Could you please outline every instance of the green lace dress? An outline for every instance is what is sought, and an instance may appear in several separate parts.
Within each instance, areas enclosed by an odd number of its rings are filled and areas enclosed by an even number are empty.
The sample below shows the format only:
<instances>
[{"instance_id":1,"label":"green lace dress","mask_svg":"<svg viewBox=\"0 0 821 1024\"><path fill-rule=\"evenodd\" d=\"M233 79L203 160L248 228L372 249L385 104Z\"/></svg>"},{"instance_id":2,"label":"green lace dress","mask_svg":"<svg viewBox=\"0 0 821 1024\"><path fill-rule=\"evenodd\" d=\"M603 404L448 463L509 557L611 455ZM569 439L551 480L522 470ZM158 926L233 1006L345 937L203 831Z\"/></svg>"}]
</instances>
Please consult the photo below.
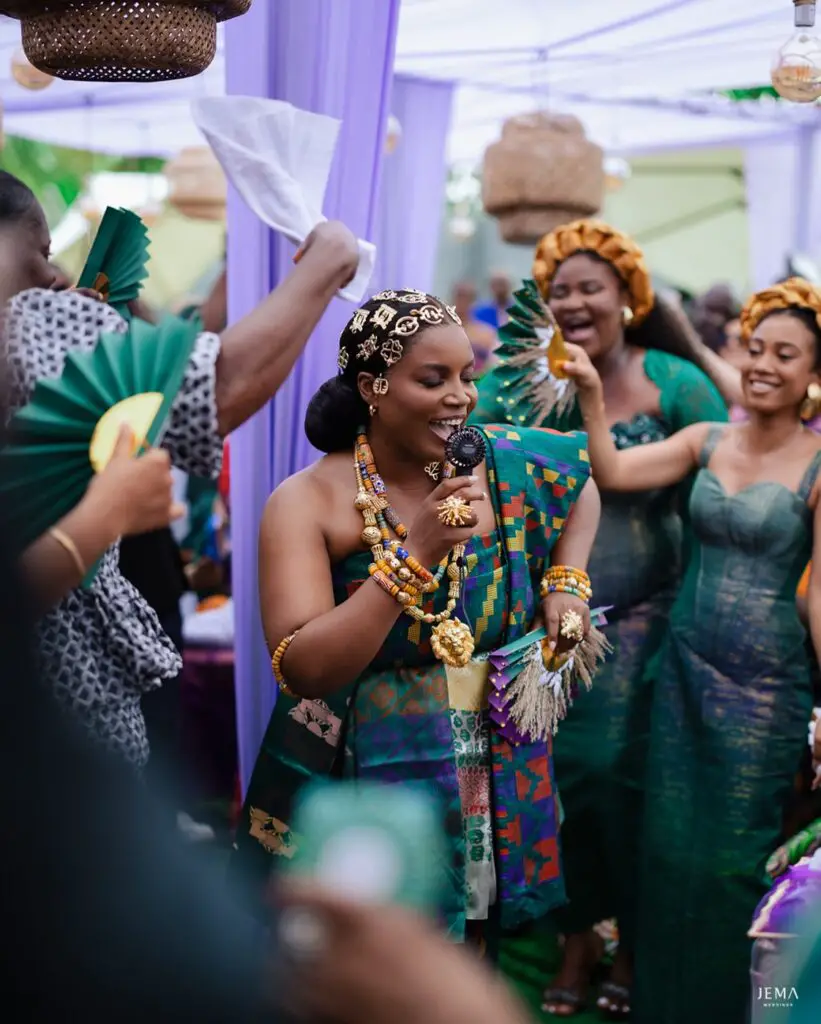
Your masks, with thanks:
<instances>
[{"instance_id":1,"label":"green lace dress","mask_svg":"<svg viewBox=\"0 0 821 1024\"><path fill-rule=\"evenodd\" d=\"M579 696L554 741L555 772L564 814L561 833L568 903L556 916L556 927L563 932L580 932L609 917L618 917L620 940L631 947L634 940L639 826L642 803L652 687L651 663L659 648L666 618L680 576L682 524L679 514L681 489L671 488L643 493L602 494L602 516L589 567L596 606L611 606L604 631L614 650L599 671L594 689ZM661 440L695 421L727 419L726 407L711 381L693 364L658 350L648 350L644 360L645 373L660 391L660 416L640 415L610 428L617 447L626 448ZM504 362L504 345L499 363L480 383L480 397L473 419L478 423L497 421L530 423L532 414L520 398L520 372ZM575 405L564 414L542 424L564 430L582 427L581 414Z\"/></svg>"},{"instance_id":2,"label":"green lace dress","mask_svg":"<svg viewBox=\"0 0 821 1024\"><path fill-rule=\"evenodd\" d=\"M814 458L796 494L777 483L757 483L732 496L709 468L709 459L724 427L711 430L690 499L693 547L682 584L672 608L654 692L642 850L640 909L633 1008L637 1024L689 1024L695 1015L702 1024L742 1024L747 1015L751 943L746 936L756 905L766 891L765 864L781 838L782 811L805 748L812 701L810 668L805 646L806 634L796 612L795 592L812 550L812 514L806 503L821 465L821 452Z\"/></svg>"}]
</instances>

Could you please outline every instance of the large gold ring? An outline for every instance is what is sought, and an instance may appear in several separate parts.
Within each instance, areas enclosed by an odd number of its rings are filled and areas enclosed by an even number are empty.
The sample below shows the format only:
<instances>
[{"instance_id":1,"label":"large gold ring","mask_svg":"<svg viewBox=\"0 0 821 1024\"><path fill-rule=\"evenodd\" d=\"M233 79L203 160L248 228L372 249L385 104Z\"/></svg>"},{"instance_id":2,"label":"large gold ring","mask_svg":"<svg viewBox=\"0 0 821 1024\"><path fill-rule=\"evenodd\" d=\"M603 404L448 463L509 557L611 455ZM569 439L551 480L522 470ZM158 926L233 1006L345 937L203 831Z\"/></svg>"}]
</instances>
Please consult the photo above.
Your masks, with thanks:
<instances>
[{"instance_id":1,"label":"large gold ring","mask_svg":"<svg viewBox=\"0 0 821 1024\"><path fill-rule=\"evenodd\" d=\"M440 503L437 509L439 522L449 527L463 527L473 524L473 512L470 505L455 495L451 495Z\"/></svg>"},{"instance_id":2,"label":"large gold ring","mask_svg":"<svg viewBox=\"0 0 821 1024\"><path fill-rule=\"evenodd\" d=\"M570 610L564 613L560 621L560 632L562 637L579 643L583 641L585 636L583 619L577 612Z\"/></svg>"}]
</instances>

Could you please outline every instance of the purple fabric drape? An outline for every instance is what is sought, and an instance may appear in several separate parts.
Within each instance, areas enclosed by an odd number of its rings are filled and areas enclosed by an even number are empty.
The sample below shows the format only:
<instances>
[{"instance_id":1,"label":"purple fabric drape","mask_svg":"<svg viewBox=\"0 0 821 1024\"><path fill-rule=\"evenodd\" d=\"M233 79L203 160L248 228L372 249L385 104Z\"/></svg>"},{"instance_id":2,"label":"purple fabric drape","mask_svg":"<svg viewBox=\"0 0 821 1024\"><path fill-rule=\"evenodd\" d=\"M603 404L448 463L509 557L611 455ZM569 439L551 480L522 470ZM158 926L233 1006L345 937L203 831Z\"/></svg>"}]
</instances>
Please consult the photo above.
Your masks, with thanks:
<instances>
[{"instance_id":1,"label":"purple fabric drape","mask_svg":"<svg viewBox=\"0 0 821 1024\"><path fill-rule=\"evenodd\" d=\"M248 14L226 25L226 75L229 94L264 96L287 101L301 108L340 118L342 126L323 211L329 218L343 220L360 238L373 239L385 127L390 111L390 92L400 0L359 0L355 5L325 0L280 0L254 4ZM266 497L279 482L309 464L316 455L303 436L303 416L308 401L320 384L335 372L338 337L353 308L342 300L334 300L291 376L271 404L231 437L232 474L231 489L236 662L237 729L242 784L247 784L276 694L261 628L257 587L257 549L259 520ZM287 274L293 249L260 224L233 192L229 199L228 260L229 315L232 321L248 312Z\"/></svg>"},{"instance_id":2,"label":"purple fabric drape","mask_svg":"<svg viewBox=\"0 0 821 1024\"><path fill-rule=\"evenodd\" d=\"M413 288L430 293L433 286L446 180L446 149L452 109L454 87L452 83L395 75L391 109L401 125L402 135L397 149L385 161L380 192L378 224L376 238L377 262L371 290Z\"/></svg>"}]
</instances>

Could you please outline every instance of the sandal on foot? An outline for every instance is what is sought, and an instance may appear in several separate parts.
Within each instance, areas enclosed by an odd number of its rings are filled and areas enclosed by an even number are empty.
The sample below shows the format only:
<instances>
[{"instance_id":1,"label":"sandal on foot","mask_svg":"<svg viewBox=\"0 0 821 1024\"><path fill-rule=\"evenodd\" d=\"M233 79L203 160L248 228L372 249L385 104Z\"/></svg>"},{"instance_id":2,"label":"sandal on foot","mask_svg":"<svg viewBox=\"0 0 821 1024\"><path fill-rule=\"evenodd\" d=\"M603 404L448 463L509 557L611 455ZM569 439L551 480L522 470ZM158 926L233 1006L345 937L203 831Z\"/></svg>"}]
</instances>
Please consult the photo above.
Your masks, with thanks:
<instances>
[{"instance_id":1,"label":"sandal on foot","mask_svg":"<svg viewBox=\"0 0 821 1024\"><path fill-rule=\"evenodd\" d=\"M600 988L596 1006L608 1020L626 1020L631 1014L631 993L628 987L608 981L603 983Z\"/></svg>"},{"instance_id":2,"label":"sandal on foot","mask_svg":"<svg viewBox=\"0 0 821 1024\"><path fill-rule=\"evenodd\" d=\"M542 1002L542 1011L558 1017L572 1017L581 1012L585 1007L584 997L571 990L564 988L550 988L544 991ZM558 1013L555 1009L549 1009L549 1004L565 1008L571 1012Z\"/></svg>"}]
</instances>

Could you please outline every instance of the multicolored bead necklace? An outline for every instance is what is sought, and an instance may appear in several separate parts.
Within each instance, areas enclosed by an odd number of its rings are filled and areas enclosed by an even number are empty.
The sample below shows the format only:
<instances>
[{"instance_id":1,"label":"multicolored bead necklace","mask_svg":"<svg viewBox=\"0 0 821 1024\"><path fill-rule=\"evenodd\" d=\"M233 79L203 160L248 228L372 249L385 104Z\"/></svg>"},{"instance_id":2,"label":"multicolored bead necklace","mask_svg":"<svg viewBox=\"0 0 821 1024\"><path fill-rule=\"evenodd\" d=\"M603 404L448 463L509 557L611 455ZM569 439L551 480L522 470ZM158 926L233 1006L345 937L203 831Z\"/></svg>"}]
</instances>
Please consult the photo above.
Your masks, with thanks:
<instances>
[{"instance_id":1,"label":"multicolored bead necklace","mask_svg":"<svg viewBox=\"0 0 821 1024\"><path fill-rule=\"evenodd\" d=\"M365 430L361 428L357 438L354 454L354 464L358 491L353 505L362 513L365 525L361 536L364 543L370 547L374 557L371 573L377 582L401 604L405 613L416 620L433 626L432 645L435 655L448 664L456 666L467 664L473 652L474 641L468 626L451 617L460 599L463 580L467 573L467 563L464 544L457 544L433 574L424 567L403 547L409 532L389 502L385 485L377 470ZM425 613L419 605L422 595L436 591L446 572L449 580L447 606L439 613Z\"/></svg>"}]
</instances>

